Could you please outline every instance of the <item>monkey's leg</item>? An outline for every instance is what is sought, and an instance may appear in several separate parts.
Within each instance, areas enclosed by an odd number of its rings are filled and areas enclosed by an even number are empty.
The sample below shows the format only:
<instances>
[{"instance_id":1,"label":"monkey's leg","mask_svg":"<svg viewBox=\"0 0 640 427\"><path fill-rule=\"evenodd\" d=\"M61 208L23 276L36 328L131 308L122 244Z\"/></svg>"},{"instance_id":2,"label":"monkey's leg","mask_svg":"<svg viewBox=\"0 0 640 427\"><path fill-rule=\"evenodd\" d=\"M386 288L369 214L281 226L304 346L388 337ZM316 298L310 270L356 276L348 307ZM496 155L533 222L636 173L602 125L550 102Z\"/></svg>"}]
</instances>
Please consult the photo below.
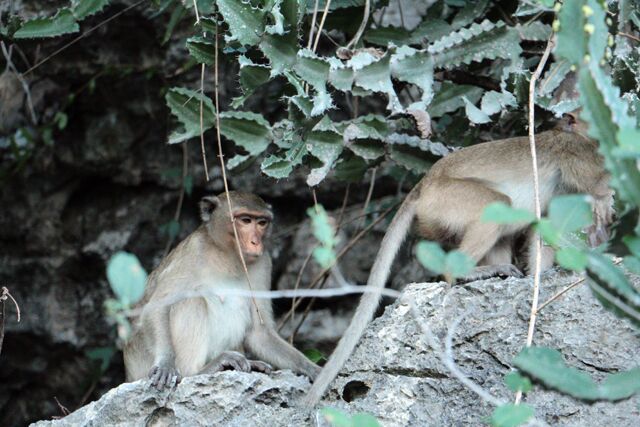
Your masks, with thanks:
<instances>
[{"instance_id":1,"label":"monkey's leg","mask_svg":"<svg viewBox=\"0 0 640 427\"><path fill-rule=\"evenodd\" d=\"M439 234L447 234L453 230L461 239L458 249L473 258L476 263L483 261L492 265L480 265L461 280L468 281L477 280L498 275L507 275L522 276L521 272L511 263L510 248L501 246L511 239L513 231L500 224L480 222L480 219L485 206L493 202L502 202L510 205L511 201L508 196L493 189L481 181L472 179L460 179L441 176L427 184L423 189L416 213L420 234L427 239L440 240ZM452 277L445 275L446 282L453 283Z\"/></svg>"},{"instance_id":2,"label":"monkey's leg","mask_svg":"<svg viewBox=\"0 0 640 427\"><path fill-rule=\"evenodd\" d=\"M501 234L502 230L500 224L484 223L478 221L469 225L465 233L459 248L463 252L469 255L475 260L481 260L493 251ZM502 264L484 265L475 267L473 271L459 280L470 281L480 280L496 276L507 276L524 277L521 271L515 266L509 262Z\"/></svg>"},{"instance_id":3,"label":"monkey's leg","mask_svg":"<svg viewBox=\"0 0 640 427\"><path fill-rule=\"evenodd\" d=\"M536 258L536 236L535 231L531 229L528 235L528 242L527 261L526 272L529 276L533 274L535 270ZM543 242L541 256L541 266L540 271L543 272L551 268L554 262L555 252L552 247L544 245Z\"/></svg>"},{"instance_id":4,"label":"monkey's leg","mask_svg":"<svg viewBox=\"0 0 640 427\"><path fill-rule=\"evenodd\" d=\"M291 369L296 372L305 374L313 380L321 369L314 364L304 355L279 336L273 328L266 325L254 324L254 326L247 336L245 344L251 353L277 367L283 369Z\"/></svg>"},{"instance_id":5,"label":"monkey's leg","mask_svg":"<svg viewBox=\"0 0 640 427\"><path fill-rule=\"evenodd\" d=\"M252 364L244 355L236 351L224 351L217 357L205 365L205 367L199 372L204 374L205 373L212 374L227 369L231 369L243 372L250 372L252 369Z\"/></svg>"}]
</instances>

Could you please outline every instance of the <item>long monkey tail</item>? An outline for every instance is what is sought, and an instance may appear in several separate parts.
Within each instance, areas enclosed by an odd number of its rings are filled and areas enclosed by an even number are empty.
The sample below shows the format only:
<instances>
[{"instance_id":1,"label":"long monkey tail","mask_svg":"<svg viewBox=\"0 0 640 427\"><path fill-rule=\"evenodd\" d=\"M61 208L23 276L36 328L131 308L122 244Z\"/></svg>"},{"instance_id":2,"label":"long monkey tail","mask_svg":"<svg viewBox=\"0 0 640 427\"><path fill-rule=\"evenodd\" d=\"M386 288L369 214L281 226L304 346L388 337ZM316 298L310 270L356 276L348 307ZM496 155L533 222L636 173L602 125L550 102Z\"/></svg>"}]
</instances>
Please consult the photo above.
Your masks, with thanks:
<instances>
[{"instance_id":1,"label":"long monkey tail","mask_svg":"<svg viewBox=\"0 0 640 427\"><path fill-rule=\"evenodd\" d=\"M367 285L373 291L364 293L349 326L328 361L322 369L309 391L302 402L305 407L314 407L319 402L329 385L338 374L353 351L368 324L372 318L379 303L380 295L376 290L384 288L394 259L410 228L416 209L416 200L419 193L419 184L412 190L402 204L391 223L383 239L371 271Z\"/></svg>"}]
</instances>

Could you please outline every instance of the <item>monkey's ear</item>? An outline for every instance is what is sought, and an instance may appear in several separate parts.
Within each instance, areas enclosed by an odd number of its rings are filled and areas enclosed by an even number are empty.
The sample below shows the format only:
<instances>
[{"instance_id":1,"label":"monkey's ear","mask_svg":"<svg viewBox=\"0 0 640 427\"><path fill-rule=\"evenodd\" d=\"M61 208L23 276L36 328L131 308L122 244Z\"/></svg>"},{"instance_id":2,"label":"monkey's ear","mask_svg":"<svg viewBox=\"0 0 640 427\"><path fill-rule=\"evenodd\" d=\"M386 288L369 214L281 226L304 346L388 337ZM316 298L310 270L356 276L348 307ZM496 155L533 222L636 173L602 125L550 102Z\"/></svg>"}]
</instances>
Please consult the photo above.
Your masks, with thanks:
<instances>
[{"instance_id":1,"label":"monkey's ear","mask_svg":"<svg viewBox=\"0 0 640 427\"><path fill-rule=\"evenodd\" d=\"M200 210L200 215L203 222L209 221L214 210L220 205L220 201L218 197L214 196L207 196L202 198L199 204Z\"/></svg>"}]
</instances>

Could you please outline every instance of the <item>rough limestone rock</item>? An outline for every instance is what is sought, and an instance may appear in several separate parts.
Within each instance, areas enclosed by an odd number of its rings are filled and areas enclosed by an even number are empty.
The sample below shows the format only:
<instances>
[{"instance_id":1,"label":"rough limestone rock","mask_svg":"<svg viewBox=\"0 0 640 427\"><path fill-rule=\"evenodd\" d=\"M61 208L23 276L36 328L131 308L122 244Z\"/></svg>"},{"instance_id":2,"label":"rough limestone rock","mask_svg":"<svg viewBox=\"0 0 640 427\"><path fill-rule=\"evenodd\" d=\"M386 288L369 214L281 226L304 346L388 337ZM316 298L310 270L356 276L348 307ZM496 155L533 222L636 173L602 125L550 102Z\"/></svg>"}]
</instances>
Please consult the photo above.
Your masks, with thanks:
<instances>
[{"instance_id":1,"label":"rough limestone rock","mask_svg":"<svg viewBox=\"0 0 640 427\"><path fill-rule=\"evenodd\" d=\"M112 427L165 426L240 426L265 427L287 425L309 425L309 416L292 408L293 403L310 385L308 380L289 371L278 371L269 376L259 373L246 373L226 371L212 375L203 375L185 378L173 391L158 391L144 381L123 384L107 393L99 400L88 405L60 420L42 421L32 425L37 427L54 426L107 426Z\"/></svg>"},{"instance_id":2,"label":"rough limestone rock","mask_svg":"<svg viewBox=\"0 0 640 427\"><path fill-rule=\"evenodd\" d=\"M525 343L530 307L532 280L528 279L492 279L449 288L443 283L410 284L402 296L371 324L359 346L331 388L321 406L334 406L350 412L368 412L376 416L384 426L481 425L494 408L460 383L441 361L442 352L436 352L430 346L418 321L429 327L441 346L455 323L459 321L453 332L453 357L461 372L489 393L508 402L514 397L504 385L503 378L511 369L513 360ZM173 393L158 393L143 382L122 385L106 394L103 398L58 421L40 422L38 426L146 425L289 426L324 425L317 413L297 407L296 402L309 385L305 378L283 371L270 375L229 372L184 379ZM583 369L599 382L606 375L639 366L640 338L631 325L603 309L591 294L587 284L581 284L541 310L536 327L535 344L559 349L569 365ZM616 402L586 403L536 385L523 400L534 407L538 424L569 426L601 425L636 426L640 417L640 396ZM540 298L541 303L580 277L575 275L553 274L544 278ZM636 277L632 280L637 287L640 279Z\"/></svg>"}]
</instances>

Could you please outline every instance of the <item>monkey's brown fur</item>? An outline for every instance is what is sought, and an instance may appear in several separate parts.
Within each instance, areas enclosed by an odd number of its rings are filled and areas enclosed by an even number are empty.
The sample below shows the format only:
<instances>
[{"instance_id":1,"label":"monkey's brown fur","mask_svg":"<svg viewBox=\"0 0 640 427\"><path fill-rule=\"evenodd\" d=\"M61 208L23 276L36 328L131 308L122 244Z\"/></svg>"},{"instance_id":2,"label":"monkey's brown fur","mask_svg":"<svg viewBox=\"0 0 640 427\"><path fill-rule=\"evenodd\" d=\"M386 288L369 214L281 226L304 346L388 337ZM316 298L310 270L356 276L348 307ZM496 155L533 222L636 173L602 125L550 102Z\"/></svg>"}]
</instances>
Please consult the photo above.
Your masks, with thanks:
<instances>
[{"instance_id":1,"label":"monkey's brown fur","mask_svg":"<svg viewBox=\"0 0 640 427\"><path fill-rule=\"evenodd\" d=\"M473 280L491 276L521 274L512 264L512 252L513 238L527 228L527 224L512 224L506 225L480 222L480 216L485 206L492 202L501 201L521 209L534 210L533 199L532 166L528 137L518 137L475 145L450 154L437 162L404 201L385 234L371 272L367 285L374 288L384 288L393 260L415 217L418 233L421 237L443 243L453 242L460 249L472 257L479 265L466 279ZM597 143L576 132L568 132L557 129L536 135L540 190L541 211L546 211L552 196L568 193L586 193L592 197L594 223L589 232L589 242L599 243L607 239L607 225L613 220L613 193L608 187L609 175L604 168L602 158L597 152ZM349 356L374 313L379 301L379 294L371 292L364 294L349 326L331 357L324 367L304 400L305 405L314 406L318 402ZM553 261L553 251L546 246L543 250L543 269L549 268ZM531 273L535 255L534 244L530 243L528 269Z\"/></svg>"},{"instance_id":2,"label":"monkey's brown fur","mask_svg":"<svg viewBox=\"0 0 640 427\"><path fill-rule=\"evenodd\" d=\"M219 289L249 289L238 252L225 193L217 197L204 197L200 204L203 224L176 247L149 276L143 299L139 304L143 312L133 323L133 335L123 348L127 381L149 377L154 385L160 388L173 385L183 376L215 372L228 367L245 371L256 370L268 372L272 369L267 363L247 359L240 351L247 350L254 356L279 368L289 368L313 378L320 369L276 333L270 300L255 298L255 306L249 297L230 295L213 296L210 292ZM271 290L271 258L263 246L263 238L268 237L272 216L271 207L258 197L249 193L229 192L233 214L253 290L260 291ZM178 297L187 292L206 294L198 297L186 297L170 305L166 304L166 298Z\"/></svg>"}]
</instances>

